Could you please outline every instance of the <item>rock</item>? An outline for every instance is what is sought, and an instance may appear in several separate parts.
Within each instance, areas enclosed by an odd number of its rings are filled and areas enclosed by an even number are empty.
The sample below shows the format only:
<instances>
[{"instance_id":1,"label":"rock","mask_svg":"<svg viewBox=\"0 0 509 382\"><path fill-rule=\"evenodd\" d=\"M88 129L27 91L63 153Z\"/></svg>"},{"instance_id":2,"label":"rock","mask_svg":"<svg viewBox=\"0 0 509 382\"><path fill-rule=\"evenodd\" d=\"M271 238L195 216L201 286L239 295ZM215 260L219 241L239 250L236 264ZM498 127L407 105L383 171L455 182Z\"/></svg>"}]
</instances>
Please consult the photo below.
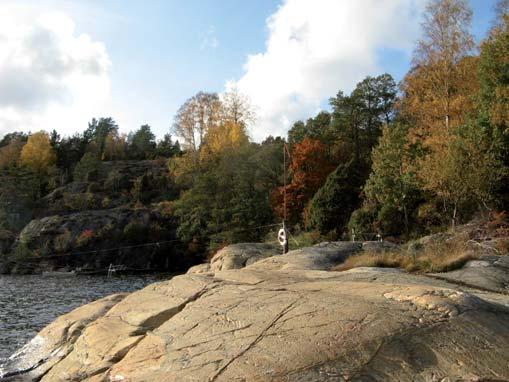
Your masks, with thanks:
<instances>
[{"instance_id":1,"label":"rock","mask_svg":"<svg viewBox=\"0 0 509 382\"><path fill-rule=\"evenodd\" d=\"M188 269L187 274L202 274L211 272L211 268L209 263L206 263L202 264L196 265Z\"/></svg>"},{"instance_id":2,"label":"rock","mask_svg":"<svg viewBox=\"0 0 509 382\"><path fill-rule=\"evenodd\" d=\"M485 255L476 260L469 261L463 268L451 272L432 274L432 276L473 287L485 289L491 291L505 293L509 293L509 256L489 255Z\"/></svg>"},{"instance_id":3,"label":"rock","mask_svg":"<svg viewBox=\"0 0 509 382\"><path fill-rule=\"evenodd\" d=\"M0 367L0 376L6 378L19 376L25 380L37 380L55 365L69 354L85 327L103 315L112 307L124 298L127 294L116 294L96 301L78 308L67 314L60 317L44 329L26 345L10 357L5 364Z\"/></svg>"},{"instance_id":4,"label":"rock","mask_svg":"<svg viewBox=\"0 0 509 382\"><path fill-rule=\"evenodd\" d=\"M386 251L391 251L395 250L399 248L399 246L393 243L385 241L379 242L381 241L368 241L362 243L362 249L365 251L381 252Z\"/></svg>"},{"instance_id":5,"label":"rock","mask_svg":"<svg viewBox=\"0 0 509 382\"><path fill-rule=\"evenodd\" d=\"M107 210L96 210L79 212L66 215L56 215L32 220L21 232L15 245L21 247L31 261L23 261L22 257L11 266L11 272L19 272L27 265L31 266L31 272L38 273L67 267L71 269L79 268L90 271L107 269L110 264L122 264L129 268L166 270L173 271L188 268L196 259L179 255L171 243L175 238L175 230L173 220L156 211L146 208L115 208ZM139 244L155 243L152 245L141 245Z\"/></svg>"},{"instance_id":6,"label":"rock","mask_svg":"<svg viewBox=\"0 0 509 382\"><path fill-rule=\"evenodd\" d=\"M234 269L239 269L265 258L277 255L281 253L281 249L270 244L256 243L243 243L239 244L235 244L227 246L216 253L211 260L210 267L211 271L216 271Z\"/></svg>"},{"instance_id":7,"label":"rock","mask_svg":"<svg viewBox=\"0 0 509 382\"><path fill-rule=\"evenodd\" d=\"M6 254L10 251L13 244L16 238L16 236L12 231L6 230L0 230L0 255L2 255Z\"/></svg>"},{"instance_id":8,"label":"rock","mask_svg":"<svg viewBox=\"0 0 509 382\"><path fill-rule=\"evenodd\" d=\"M442 243L454 237L453 236L453 235L449 233L445 232L440 232L438 233L422 237L417 241L420 245L424 246L428 246L437 244Z\"/></svg>"},{"instance_id":9,"label":"rock","mask_svg":"<svg viewBox=\"0 0 509 382\"><path fill-rule=\"evenodd\" d=\"M20 368L35 368L18 376L39 378L43 381L131 382L152 381L376 381L509 380L509 307L509 295L460 286L456 283L422 275L415 275L392 269L360 268L344 272L323 271L362 247L360 243L329 243L260 260L241 269L225 269L188 274L154 284L132 294L92 303L60 318L42 331L32 342L36 352L19 352L1 369L4 377ZM490 268L473 264L470 269Z\"/></svg>"},{"instance_id":10,"label":"rock","mask_svg":"<svg viewBox=\"0 0 509 382\"><path fill-rule=\"evenodd\" d=\"M146 175L153 177L166 177L168 170L165 161L155 160L121 160L117 161L103 161L98 168L97 178L92 182L73 181L54 190L39 200L38 217L54 215L60 215L83 210L106 209L119 207L130 203L129 193L132 189L137 178ZM150 193L154 196L160 195L160 190L151 189ZM144 194L151 199L150 195Z\"/></svg>"},{"instance_id":11,"label":"rock","mask_svg":"<svg viewBox=\"0 0 509 382\"><path fill-rule=\"evenodd\" d=\"M291 251L284 255L271 257L257 262L250 266L259 269L282 270L329 270L334 266L344 261L349 256L361 250L362 248L362 243L356 242L328 242L326 243L321 243L313 247L309 247Z\"/></svg>"}]
</instances>

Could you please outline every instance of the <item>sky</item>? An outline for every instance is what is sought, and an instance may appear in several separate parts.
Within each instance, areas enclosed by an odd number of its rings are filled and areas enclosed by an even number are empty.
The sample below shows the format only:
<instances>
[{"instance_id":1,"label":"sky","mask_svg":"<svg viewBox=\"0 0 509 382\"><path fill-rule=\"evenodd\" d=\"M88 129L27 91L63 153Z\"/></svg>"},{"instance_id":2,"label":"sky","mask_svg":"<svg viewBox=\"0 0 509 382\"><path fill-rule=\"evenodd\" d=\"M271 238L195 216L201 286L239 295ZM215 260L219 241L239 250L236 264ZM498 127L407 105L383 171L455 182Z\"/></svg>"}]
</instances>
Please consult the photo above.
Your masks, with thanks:
<instances>
[{"instance_id":1,"label":"sky","mask_svg":"<svg viewBox=\"0 0 509 382\"><path fill-rule=\"evenodd\" d=\"M412 51L419 36L424 0L244 0L0 0L0 135L15 131L57 130L63 136L83 131L93 117L114 117L123 133L148 123L159 138L170 131L175 111L190 97L200 91L221 93L232 84L248 97L257 114L256 122L249 128L251 137L257 142L269 135L284 135L294 121L311 117L327 106L327 100L341 90L349 93L364 77L388 72L399 82L409 68ZM491 24L495 0L469 0L473 13L472 31L477 41L482 39Z\"/></svg>"}]
</instances>

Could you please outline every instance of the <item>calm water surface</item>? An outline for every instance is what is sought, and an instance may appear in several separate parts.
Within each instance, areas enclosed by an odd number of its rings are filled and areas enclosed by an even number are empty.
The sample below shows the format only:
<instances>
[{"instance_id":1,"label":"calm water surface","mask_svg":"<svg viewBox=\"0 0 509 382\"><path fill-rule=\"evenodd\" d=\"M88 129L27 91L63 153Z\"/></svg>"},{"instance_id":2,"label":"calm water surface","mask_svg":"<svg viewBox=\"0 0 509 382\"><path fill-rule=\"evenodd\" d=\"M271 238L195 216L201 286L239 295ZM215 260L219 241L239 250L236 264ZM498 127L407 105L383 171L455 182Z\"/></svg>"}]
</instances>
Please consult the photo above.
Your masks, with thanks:
<instances>
[{"instance_id":1,"label":"calm water surface","mask_svg":"<svg viewBox=\"0 0 509 382\"><path fill-rule=\"evenodd\" d=\"M104 276L47 277L36 275L18 276L0 275L0 363L6 358L32 338L37 332L57 317L93 300L118 292L128 292L140 289L151 283L171 276L129 276L108 278Z\"/></svg>"}]
</instances>

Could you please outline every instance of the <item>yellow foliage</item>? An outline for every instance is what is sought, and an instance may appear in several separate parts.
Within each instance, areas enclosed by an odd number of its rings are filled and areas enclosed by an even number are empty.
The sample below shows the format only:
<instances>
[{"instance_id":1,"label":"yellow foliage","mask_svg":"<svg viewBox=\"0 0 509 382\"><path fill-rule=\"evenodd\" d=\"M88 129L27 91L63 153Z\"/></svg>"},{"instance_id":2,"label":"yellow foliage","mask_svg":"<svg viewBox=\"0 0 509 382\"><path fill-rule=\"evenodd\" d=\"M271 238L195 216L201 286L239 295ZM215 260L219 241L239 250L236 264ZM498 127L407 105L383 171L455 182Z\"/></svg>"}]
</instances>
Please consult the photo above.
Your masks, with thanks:
<instances>
[{"instance_id":1,"label":"yellow foliage","mask_svg":"<svg viewBox=\"0 0 509 382\"><path fill-rule=\"evenodd\" d=\"M468 115L474 108L473 100L479 86L476 74L478 58L466 57L452 67L448 67L441 61L428 63L415 69L406 76L401 87L405 95L402 101L401 108L402 113L413 125L409 136L413 142L420 142L426 147L433 148L443 145L450 137L451 132L458 126L462 125Z\"/></svg>"},{"instance_id":2,"label":"yellow foliage","mask_svg":"<svg viewBox=\"0 0 509 382\"><path fill-rule=\"evenodd\" d=\"M0 168L2 169L13 166L18 162L23 145L22 141L17 140L13 140L7 145L1 148L0 149Z\"/></svg>"},{"instance_id":3,"label":"yellow foliage","mask_svg":"<svg viewBox=\"0 0 509 382\"><path fill-rule=\"evenodd\" d=\"M242 123L236 123L232 121L225 121L224 123L210 128L207 133L204 143L201 150L201 159L211 154L217 154L227 149L234 149L239 147L248 142L248 137L245 131L245 129Z\"/></svg>"},{"instance_id":4,"label":"yellow foliage","mask_svg":"<svg viewBox=\"0 0 509 382\"><path fill-rule=\"evenodd\" d=\"M28 167L38 173L43 173L47 172L48 168L54 164L56 160L56 156L50 142L48 133L41 131L29 136L27 143L23 147L20 157L20 164Z\"/></svg>"}]
</instances>

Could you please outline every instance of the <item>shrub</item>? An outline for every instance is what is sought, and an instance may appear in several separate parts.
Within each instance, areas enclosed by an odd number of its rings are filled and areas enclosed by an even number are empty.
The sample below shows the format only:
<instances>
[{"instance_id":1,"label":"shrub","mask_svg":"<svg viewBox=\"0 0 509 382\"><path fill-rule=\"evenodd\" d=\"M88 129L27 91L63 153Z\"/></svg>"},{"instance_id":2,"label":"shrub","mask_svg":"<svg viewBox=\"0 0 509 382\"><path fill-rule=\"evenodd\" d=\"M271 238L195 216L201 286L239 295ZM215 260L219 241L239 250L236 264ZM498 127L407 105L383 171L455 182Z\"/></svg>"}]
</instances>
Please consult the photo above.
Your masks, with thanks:
<instances>
[{"instance_id":1,"label":"shrub","mask_svg":"<svg viewBox=\"0 0 509 382\"><path fill-rule=\"evenodd\" d=\"M93 231L90 229L86 229L79 235L76 241L76 246L79 247L83 247L89 244L95 236Z\"/></svg>"},{"instance_id":2,"label":"shrub","mask_svg":"<svg viewBox=\"0 0 509 382\"><path fill-rule=\"evenodd\" d=\"M55 237L54 242L54 247L55 251L60 252L66 252L70 247L72 239L71 232L67 230L66 229L63 233Z\"/></svg>"},{"instance_id":3,"label":"shrub","mask_svg":"<svg viewBox=\"0 0 509 382\"><path fill-rule=\"evenodd\" d=\"M157 203L155 206L155 210L160 213L162 217L168 218L173 216L173 203L168 201L164 201Z\"/></svg>"},{"instance_id":4,"label":"shrub","mask_svg":"<svg viewBox=\"0 0 509 382\"><path fill-rule=\"evenodd\" d=\"M64 193L63 197L64 205L68 208L72 210L85 211L83 210L94 209L98 206L98 198L91 193L85 193L74 194L68 193Z\"/></svg>"},{"instance_id":5,"label":"shrub","mask_svg":"<svg viewBox=\"0 0 509 382\"><path fill-rule=\"evenodd\" d=\"M102 191L100 184L96 182L92 182L88 185L87 192L88 193L96 193Z\"/></svg>"},{"instance_id":6,"label":"shrub","mask_svg":"<svg viewBox=\"0 0 509 382\"><path fill-rule=\"evenodd\" d=\"M131 243L138 244L146 241L148 234L148 230L146 225L141 222L137 221L132 221L126 225L123 231L123 235L125 240Z\"/></svg>"},{"instance_id":7,"label":"shrub","mask_svg":"<svg viewBox=\"0 0 509 382\"><path fill-rule=\"evenodd\" d=\"M351 235L352 229L359 238L368 233L372 233L377 229L373 226L376 219L377 213L375 206L368 205L364 205L358 209L353 212L348 223L348 230Z\"/></svg>"},{"instance_id":8,"label":"shrub","mask_svg":"<svg viewBox=\"0 0 509 382\"><path fill-rule=\"evenodd\" d=\"M401 250L385 251L381 253L377 251L365 251L357 255L350 256L345 262L333 268L333 270L342 271L359 267L381 267L400 268L410 272L446 272L461 268L469 261L478 258L478 254L471 251L466 250L464 244L455 242L442 242L427 246L421 251L416 253L412 253Z\"/></svg>"},{"instance_id":9,"label":"shrub","mask_svg":"<svg viewBox=\"0 0 509 382\"><path fill-rule=\"evenodd\" d=\"M113 235L115 227L113 224L109 223L108 223L98 230L96 236L97 237L102 239L110 237Z\"/></svg>"},{"instance_id":10,"label":"shrub","mask_svg":"<svg viewBox=\"0 0 509 382\"><path fill-rule=\"evenodd\" d=\"M84 181L88 181L93 180L97 178L98 170L101 163L97 156L90 152L84 154L80 161L77 164L74 170L74 180Z\"/></svg>"},{"instance_id":11,"label":"shrub","mask_svg":"<svg viewBox=\"0 0 509 382\"><path fill-rule=\"evenodd\" d=\"M129 187L129 181L128 177L124 176L117 170L112 170L114 171L109 172L104 184L105 188L113 192L117 192L123 189L125 189Z\"/></svg>"},{"instance_id":12,"label":"shrub","mask_svg":"<svg viewBox=\"0 0 509 382\"><path fill-rule=\"evenodd\" d=\"M34 256L34 252L28 248L28 245L24 243L19 243L15 248L11 255L12 259L17 261L26 259Z\"/></svg>"},{"instance_id":13,"label":"shrub","mask_svg":"<svg viewBox=\"0 0 509 382\"><path fill-rule=\"evenodd\" d=\"M107 196L105 197L104 197L101 203L102 207L105 208L109 208L111 204L111 201L109 197Z\"/></svg>"}]
</instances>

